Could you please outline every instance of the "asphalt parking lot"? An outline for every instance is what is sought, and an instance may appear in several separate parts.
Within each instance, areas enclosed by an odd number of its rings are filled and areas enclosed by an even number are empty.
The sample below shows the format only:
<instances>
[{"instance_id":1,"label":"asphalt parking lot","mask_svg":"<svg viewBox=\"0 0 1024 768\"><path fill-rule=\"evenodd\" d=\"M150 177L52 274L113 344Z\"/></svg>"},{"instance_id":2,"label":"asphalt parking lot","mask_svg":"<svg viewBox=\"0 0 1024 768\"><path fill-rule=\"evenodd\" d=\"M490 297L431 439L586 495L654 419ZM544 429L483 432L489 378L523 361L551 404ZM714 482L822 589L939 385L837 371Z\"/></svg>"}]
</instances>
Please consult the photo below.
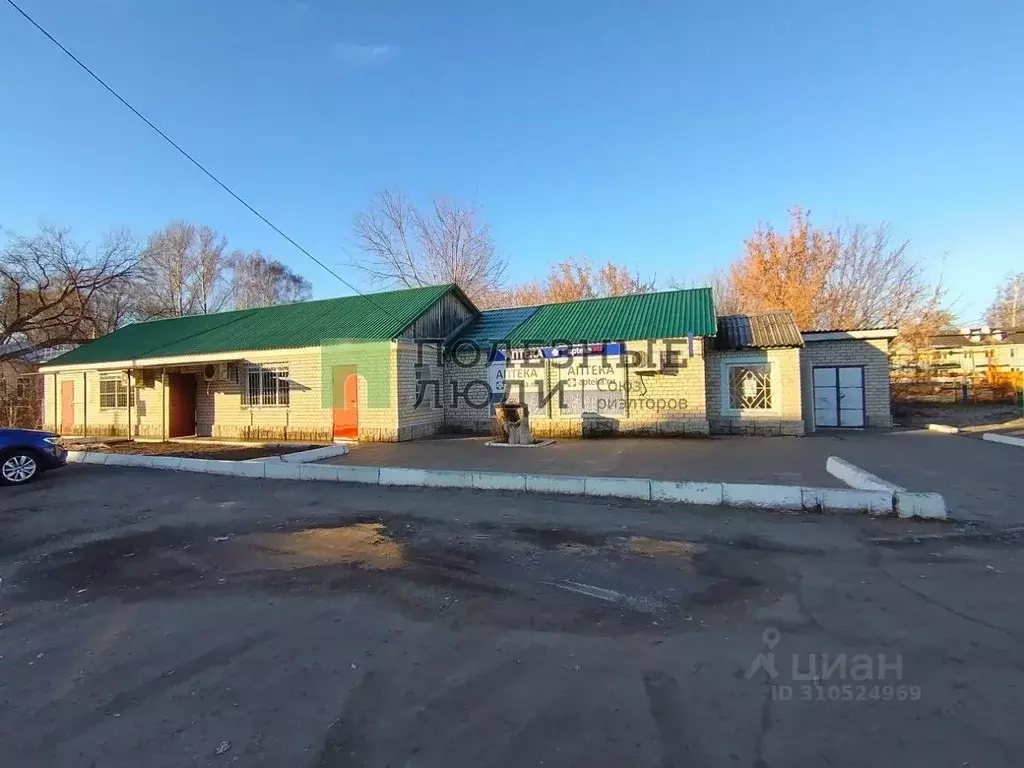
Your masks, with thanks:
<instances>
[{"instance_id":1,"label":"asphalt parking lot","mask_svg":"<svg viewBox=\"0 0 1024 768\"><path fill-rule=\"evenodd\" d=\"M949 435L923 430L909 430L856 436L843 440L835 454L872 473L914 491L933 491L944 494L951 516L998 526L1024 525L1024 484L1020 481L1024 470L1024 449L987 442L976 436Z\"/></svg>"},{"instance_id":2,"label":"asphalt parking lot","mask_svg":"<svg viewBox=\"0 0 1024 768\"><path fill-rule=\"evenodd\" d=\"M137 469L73 466L24 488L0 489L0 697L0 764L7 766L508 766L988 766L1016 764L1024 747L1017 714L1024 676L1018 659L1024 626L1020 538L1014 530L845 516L818 516L463 491L387 488L231 478Z\"/></svg>"},{"instance_id":3,"label":"asphalt parking lot","mask_svg":"<svg viewBox=\"0 0 1024 768\"><path fill-rule=\"evenodd\" d=\"M486 447L487 437L448 437L403 443L372 443L353 445L350 454L321 462L337 464L483 470L534 473L634 477L705 482L762 483L824 487L848 487L825 470L827 457L835 455L908 490L943 493L952 516L962 519L1002 524L1024 524L1024 488L1018 480L1024 469L1024 450L986 442L974 437L946 435L924 430L885 432L822 432L803 438L718 437L705 439L655 439L559 440L549 446L537 448Z\"/></svg>"},{"instance_id":4,"label":"asphalt parking lot","mask_svg":"<svg viewBox=\"0 0 1024 768\"><path fill-rule=\"evenodd\" d=\"M322 463L450 469L466 469L551 474L614 476L710 482L744 482L836 487L844 485L826 472L820 449L799 439L743 437L690 438L661 438L558 439L551 445L532 448L487 447L490 437L441 436L435 439L394 443L366 443L352 445L349 455L326 460Z\"/></svg>"}]
</instances>

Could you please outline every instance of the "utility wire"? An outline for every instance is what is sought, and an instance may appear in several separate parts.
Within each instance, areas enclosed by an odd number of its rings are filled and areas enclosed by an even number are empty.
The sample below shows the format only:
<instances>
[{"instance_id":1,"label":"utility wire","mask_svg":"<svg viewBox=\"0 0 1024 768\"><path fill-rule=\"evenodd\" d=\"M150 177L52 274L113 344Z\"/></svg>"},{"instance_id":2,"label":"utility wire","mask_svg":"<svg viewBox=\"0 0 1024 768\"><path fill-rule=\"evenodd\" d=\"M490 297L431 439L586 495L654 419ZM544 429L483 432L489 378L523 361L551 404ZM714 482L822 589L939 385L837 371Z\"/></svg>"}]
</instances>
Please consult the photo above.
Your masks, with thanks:
<instances>
[{"instance_id":1,"label":"utility wire","mask_svg":"<svg viewBox=\"0 0 1024 768\"><path fill-rule=\"evenodd\" d=\"M259 219L302 253L357 294L394 319L401 321L397 316L375 302L317 258L258 211L244 199L197 160L124 98L24 10L12 0L7 0L7 3L122 104L210 179Z\"/></svg>"}]
</instances>

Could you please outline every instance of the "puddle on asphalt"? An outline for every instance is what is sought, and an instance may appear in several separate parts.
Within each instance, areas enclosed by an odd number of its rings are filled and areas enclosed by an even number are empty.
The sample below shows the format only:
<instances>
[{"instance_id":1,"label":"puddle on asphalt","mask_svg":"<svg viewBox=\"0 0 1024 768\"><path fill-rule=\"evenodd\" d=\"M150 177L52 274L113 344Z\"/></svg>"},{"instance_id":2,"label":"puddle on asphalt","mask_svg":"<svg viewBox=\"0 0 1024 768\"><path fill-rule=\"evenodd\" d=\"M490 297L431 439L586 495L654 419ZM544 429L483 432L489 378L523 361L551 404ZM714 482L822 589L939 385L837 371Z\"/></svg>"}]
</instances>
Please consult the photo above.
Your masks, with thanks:
<instances>
[{"instance_id":1,"label":"puddle on asphalt","mask_svg":"<svg viewBox=\"0 0 1024 768\"><path fill-rule=\"evenodd\" d=\"M236 568L250 567L266 570L287 569L336 564L347 564L378 570L393 570L405 567L407 560L402 545L390 538L381 523L364 523L344 527L312 528L293 532L245 534L231 540Z\"/></svg>"}]
</instances>

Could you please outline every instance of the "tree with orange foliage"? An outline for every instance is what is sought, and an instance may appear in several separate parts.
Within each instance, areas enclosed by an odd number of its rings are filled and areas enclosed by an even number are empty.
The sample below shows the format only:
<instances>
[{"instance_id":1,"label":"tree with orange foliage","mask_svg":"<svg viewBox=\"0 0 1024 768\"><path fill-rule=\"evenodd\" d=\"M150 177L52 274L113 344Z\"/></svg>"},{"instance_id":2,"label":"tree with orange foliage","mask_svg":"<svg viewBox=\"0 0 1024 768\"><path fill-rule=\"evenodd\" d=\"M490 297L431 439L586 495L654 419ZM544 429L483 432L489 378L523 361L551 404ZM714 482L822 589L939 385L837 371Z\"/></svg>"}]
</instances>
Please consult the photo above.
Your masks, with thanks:
<instances>
[{"instance_id":1,"label":"tree with orange foliage","mask_svg":"<svg viewBox=\"0 0 1024 768\"><path fill-rule=\"evenodd\" d=\"M770 227L759 226L745 243L746 253L729 268L725 284L721 288L741 311L791 310L802 330L893 326L905 333L919 333L948 324L952 318L945 305L942 284L932 285L925 278L922 265L910 256L908 241L893 245L887 224L871 228L861 225L823 230L813 227L809 213L799 208L792 209L789 232L781 233Z\"/></svg>"},{"instance_id":2,"label":"tree with orange foliage","mask_svg":"<svg viewBox=\"0 0 1024 768\"><path fill-rule=\"evenodd\" d=\"M489 295L481 305L491 308L500 307L527 306L550 303L561 303L583 299L644 293L654 291L654 280L644 281L638 273L630 273L626 267L609 262L596 270L588 259L571 257L565 261L551 264L546 278L542 281L534 281Z\"/></svg>"},{"instance_id":3,"label":"tree with orange foliage","mask_svg":"<svg viewBox=\"0 0 1024 768\"><path fill-rule=\"evenodd\" d=\"M756 311L786 309L792 312L800 328L807 329L819 327L822 310L821 298L826 293L829 277L840 259L841 245L835 233L814 230L807 215L800 208L792 210L789 233L780 233L770 227L758 226L752 237L745 242L746 255L728 269L729 283L744 311Z\"/></svg>"}]
</instances>

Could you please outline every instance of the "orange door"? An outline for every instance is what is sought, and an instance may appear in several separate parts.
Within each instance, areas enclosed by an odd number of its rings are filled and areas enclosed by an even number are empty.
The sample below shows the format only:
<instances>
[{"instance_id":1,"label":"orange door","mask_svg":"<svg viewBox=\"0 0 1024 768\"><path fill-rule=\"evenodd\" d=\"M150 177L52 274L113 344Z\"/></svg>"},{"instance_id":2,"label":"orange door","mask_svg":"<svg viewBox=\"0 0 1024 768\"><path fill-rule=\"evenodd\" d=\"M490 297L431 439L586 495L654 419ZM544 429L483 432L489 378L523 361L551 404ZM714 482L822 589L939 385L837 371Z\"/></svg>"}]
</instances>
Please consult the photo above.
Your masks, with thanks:
<instances>
[{"instance_id":1,"label":"orange door","mask_svg":"<svg viewBox=\"0 0 1024 768\"><path fill-rule=\"evenodd\" d=\"M334 437L358 438L358 378L349 366L340 366L333 369L332 373L333 431Z\"/></svg>"},{"instance_id":2,"label":"orange door","mask_svg":"<svg viewBox=\"0 0 1024 768\"><path fill-rule=\"evenodd\" d=\"M66 434L73 433L75 420L74 401L74 381L63 381L61 389L61 415L60 432Z\"/></svg>"}]
</instances>

